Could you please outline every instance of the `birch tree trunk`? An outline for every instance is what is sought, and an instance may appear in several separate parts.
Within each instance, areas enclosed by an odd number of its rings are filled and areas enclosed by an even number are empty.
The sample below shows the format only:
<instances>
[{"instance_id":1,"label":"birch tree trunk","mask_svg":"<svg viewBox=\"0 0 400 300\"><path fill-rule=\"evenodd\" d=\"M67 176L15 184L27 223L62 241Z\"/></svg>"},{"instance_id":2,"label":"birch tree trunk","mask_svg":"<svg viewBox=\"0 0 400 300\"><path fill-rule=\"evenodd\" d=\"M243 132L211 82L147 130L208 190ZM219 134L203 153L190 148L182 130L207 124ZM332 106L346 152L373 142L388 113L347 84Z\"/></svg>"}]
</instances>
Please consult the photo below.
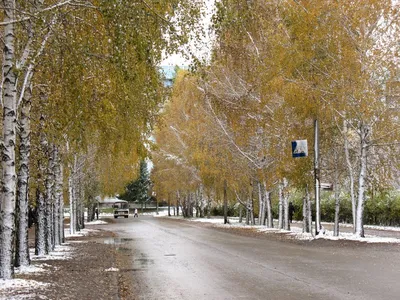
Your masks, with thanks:
<instances>
[{"instance_id":1,"label":"birch tree trunk","mask_svg":"<svg viewBox=\"0 0 400 300\"><path fill-rule=\"evenodd\" d=\"M369 145L369 137L370 131L369 126L362 124L360 127L360 141L361 153L360 166L359 183L357 207L356 222L356 235L364 238L363 217L365 197L365 191L366 189L365 184L367 173L367 153Z\"/></svg>"},{"instance_id":2,"label":"birch tree trunk","mask_svg":"<svg viewBox=\"0 0 400 300\"><path fill-rule=\"evenodd\" d=\"M250 198L247 199L246 212L246 225L249 225L250 223Z\"/></svg>"},{"instance_id":3,"label":"birch tree trunk","mask_svg":"<svg viewBox=\"0 0 400 300\"><path fill-rule=\"evenodd\" d=\"M203 184L200 184L199 191L200 210L200 218L204 218L205 216L205 208L206 204L204 194L204 188Z\"/></svg>"},{"instance_id":4,"label":"birch tree trunk","mask_svg":"<svg viewBox=\"0 0 400 300\"><path fill-rule=\"evenodd\" d=\"M168 214L169 218L171 215L170 211L171 201L171 196L169 192L168 194Z\"/></svg>"},{"instance_id":5,"label":"birch tree trunk","mask_svg":"<svg viewBox=\"0 0 400 300\"><path fill-rule=\"evenodd\" d=\"M4 22L8 23L4 27L4 33L3 40L4 46L2 71L3 69L3 91L2 95L3 105L3 127L2 131L3 137L3 141L1 149L2 159L1 197L0 201L1 205L0 220L0 278L5 279L11 279L14 274L13 256L14 248L15 221L16 187L15 152L16 130L16 99L17 95L16 86L17 77L15 63L15 33L13 21L15 18L16 5L14 0L3 0Z\"/></svg>"},{"instance_id":6,"label":"birch tree trunk","mask_svg":"<svg viewBox=\"0 0 400 300\"><path fill-rule=\"evenodd\" d=\"M55 179L54 190L55 212L54 216L55 220L54 225L54 246L61 245L62 241L61 232L61 214L62 216L61 209L61 205L62 183L62 178L58 147L55 147L53 152L54 156L53 161L54 159L54 171Z\"/></svg>"},{"instance_id":7,"label":"birch tree trunk","mask_svg":"<svg viewBox=\"0 0 400 300\"><path fill-rule=\"evenodd\" d=\"M289 215L289 199L288 195L284 193L283 200L283 204L285 212L283 221L284 225L284 229L286 230L290 230Z\"/></svg>"},{"instance_id":8,"label":"birch tree trunk","mask_svg":"<svg viewBox=\"0 0 400 300\"><path fill-rule=\"evenodd\" d=\"M79 189L79 208L80 212L79 217L80 215L79 229L81 230L85 228L85 212L83 200L85 196L82 186L80 184Z\"/></svg>"},{"instance_id":9,"label":"birch tree trunk","mask_svg":"<svg viewBox=\"0 0 400 300\"><path fill-rule=\"evenodd\" d=\"M250 211L251 225L255 226L254 206L254 191L255 193L254 181L251 187L250 198Z\"/></svg>"},{"instance_id":10,"label":"birch tree trunk","mask_svg":"<svg viewBox=\"0 0 400 300\"><path fill-rule=\"evenodd\" d=\"M48 252L54 250L53 235L54 212L53 201L53 184L54 180L53 167L54 169L53 162L53 148L50 144L47 147L47 156L48 162L47 169L46 174L47 172L45 183L45 187L46 219L46 246Z\"/></svg>"},{"instance_id":11,"label":"birch tree trunk","mask_svg":"<svg viewBox=\"0 0 400 300\"><path fill-rule=\"evenodd\" d=\"M200 201L199 190L196 190L195 195L195 203L196 213L196 217L197 219L200 215Z\"/></svg>"},{"instance_id":12,"label":"birch tree trunk","mask_svg":"<svg viewBox=\"0 0 400 300\"><path fill-rule=\"evenodd\" d=\"M224 183L224 195L223 193L224 200L223 198L224 204L224 224L225 224L229 223L228 218L228 207L227 190L227 182L225 178Z\"/></svg>"},{"instance_id":13,"label":"birch tree trunk","mask_svg":"<svg viewBox=\"0 0 400 300\"><path fill-rule=\"evenodd\" d=\"M266 183L265 186L265 199L267 211L267 226L268 228L272 228L274 227L273 218L272 209L271 200L271 196L270 198L271 193L266 189Z\"/></svg>"},{"instance_id":14,"label":"birch tree trunk","mask_svg":"<svg viewBox=\"0 0 400 300\"><path fill-rule=\"evenodd\" d=\"M29 167L30 153L30 136L31 132L30 125L30 120L31 100L32 92L31 85L29 84L24 94L21 109L20 124L19 137L20 135L19 157L20 155L19 164L18 180L17 201L17 208L18 212L17 231L16 254L15 262L16 266L28 266L30 262L28 240L28 223L29 189L29 182L30 172Z\"/></svg>"},{"instance_id":15,"label":"birch tree trunk","mask_svg":"<svg viewBox=\"0 0 400 300\"><path fill-rule=\"evenodd\" d=\"M335 210L334 229L334 236L339 236L339 222L340 204L340 200L339 179L339 172L338 167L339 169L338 160L338 153L337 149L334 150L335 162L334 182L335 188Z\"/></svg>"},{"instance_id":16,"label":"birch tree trunk","mask_svg":"<svg viewBox=\"0 0 400 300\"><path fill-rule=\"evenodd\" d=\"M36 211L37 215L36 218L37 220L35 230L35 255L37 255L42 256L47 254L46 250L46 246L45 215L45 205L43 193L41 192L39 188L38 188L36 192Z\"/></svg>"},{"instance_id":17,"label":"birch tree trunk","mask_svg":"<svg viewBox=\"0 0 400 300\"><path fill-rule=\"evenodd\" d=\"M307 184L306 187L306 195L307 205L308 221L309 229L312 235L315 235L313 234L312 225L312 218L311 201L308 186Z\"/></svg>"},{"instance_id":18,"label":"birch tree trunk","mask_svg":"<svg viewBox=\"0 0 400 300\"><path fill-rule=\"evenodd\" d=\"M283 217L284 213L283 196L283 183L279 183L279 189L278 194L279 192L279 206L278 211L279 209L278 223L278 227L279 229L283 229L284 228Z\"/></svg>"},{"instance_id":19,"label":"birch tree trunk","mask_svg":"<svg viewBox=\"0 0 400 300\"><path fill-rule=\"evenodd\" d=\"M345 119L343 124L344 130L344 149L346 161L347 168L348 170L350 182L350 192L352 208L353 226L353 231L356 232L356 203L354 189L354 172L353 167L351 163L349 149L349 145L347 136L348 130L347 122Z\"/></svg>"},{"instance_id":20,"label":"birch tree trunk","mask_svg":"<svg viewBox=\"0 0 400 300\"><path fill-rule=\"evenodd\" d=\"M259 203L259 214L258 223L260 226L263 225L263 212L264 208L263 201L263 193L261 189L261 184L258 180L257 182L258 189Z\"/></svg>"},{"instance_id":21,"label":"birch tree trunk","mask_svg":"<svg viewBox=\"0 0 400 300\"><path fill-rule=\"evenodd\" d=\"M63 187L62 189L63 185L64 179L63 181L64 175L63 170L63 166L60 160L60 174L59 178L60 196L60 207L59 226L60 242L63 243L65 242L64 223L64 206Z\"/></svg>"},{"instance_id":22,"label":"birch tree trunk","mask_svg":"<svg viewBox=\"0 0 400 300\"><path fill-rule=\"evenodd\" d=\"M307 199L306 194L303 198L303 233L308 233L309 231L308 220L308 216Z\"/></svg>"},{"instance_id":23,"label":"birch tree trunk","mask_svg":"<svg viewBox=\"0 0 400 300\"><path fill-rule=\"evenodd\" d=\"M179 212L180 198L180 193L181 192L177 191L177 216L179 216Z\"/></svg>"},{"instance_id":24,"label":"birch tree trunk","mask_svg":"<svg viewBox=\"0 0 400 300\"><path fill-rule=\"evenodd\" d=\"M75 169L73 166L70 166L70 173L68 181L69 189L69 197L70 217L70 234L75 234L76 232L75 219L75 202L74 197L75 199L74 181Z\"/></svg>"},{"instance_id":25,"label":"birch tree trunk","mask_svg":"<svg viewBox=\"0 0 400 300\"><path fill-rule=\"evenodd\" d=\"M211 217L211 208L212 198L210 195L207 200L207 218L210 219Z\"/></svg>"}]
</instances>

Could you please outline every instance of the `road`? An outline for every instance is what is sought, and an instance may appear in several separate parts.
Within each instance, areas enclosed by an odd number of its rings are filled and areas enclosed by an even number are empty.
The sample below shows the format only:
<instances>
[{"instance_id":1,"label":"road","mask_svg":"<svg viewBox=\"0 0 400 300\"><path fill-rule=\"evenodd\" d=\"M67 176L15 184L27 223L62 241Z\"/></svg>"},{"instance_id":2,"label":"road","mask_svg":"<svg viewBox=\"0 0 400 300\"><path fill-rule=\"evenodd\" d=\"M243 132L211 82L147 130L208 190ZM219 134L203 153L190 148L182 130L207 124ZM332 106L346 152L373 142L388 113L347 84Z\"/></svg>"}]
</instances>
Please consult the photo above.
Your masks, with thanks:
<instances>
[{"instance_id":1,"label":"road","mask_svg":"<svg viewBox=\"0 0 400 300\"><path fill-rule=\"evenodd\" d=\"M230 231L220 230L195 223L141 215L139 218L117 219L115 223L104 225L104 229L119 233L117 238L106 243L113 243L130 259L125 272L131 272L136 282L141 282L141 286L138 290L138 299L291 299L398 299L400 294L400 245L375 245L362 243L322 241L302 242L280 241L266 237L239 235Z\"/></svg>"}]
</instances>

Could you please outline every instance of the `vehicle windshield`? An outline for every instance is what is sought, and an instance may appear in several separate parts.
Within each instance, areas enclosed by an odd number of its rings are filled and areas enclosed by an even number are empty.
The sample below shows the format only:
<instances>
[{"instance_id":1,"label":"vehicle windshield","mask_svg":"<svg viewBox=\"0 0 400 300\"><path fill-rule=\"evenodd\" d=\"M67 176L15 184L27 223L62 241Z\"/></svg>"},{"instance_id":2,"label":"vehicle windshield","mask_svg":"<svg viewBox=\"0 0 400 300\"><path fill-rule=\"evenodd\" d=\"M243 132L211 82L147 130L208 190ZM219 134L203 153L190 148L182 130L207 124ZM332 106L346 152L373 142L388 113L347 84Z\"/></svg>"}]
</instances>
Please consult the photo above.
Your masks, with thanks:
<instances>
[{"instance_id":1,"label":"vehicle windshield","mask_svg":"<svg viewBox=\"0 0 400 300\"><path fill-rule=\"evenodd\" d=\"M119 209L128 209L128 203L126 202L117 202L115 203L114 203L113 207Z\"/></svg>"}]
</instances>

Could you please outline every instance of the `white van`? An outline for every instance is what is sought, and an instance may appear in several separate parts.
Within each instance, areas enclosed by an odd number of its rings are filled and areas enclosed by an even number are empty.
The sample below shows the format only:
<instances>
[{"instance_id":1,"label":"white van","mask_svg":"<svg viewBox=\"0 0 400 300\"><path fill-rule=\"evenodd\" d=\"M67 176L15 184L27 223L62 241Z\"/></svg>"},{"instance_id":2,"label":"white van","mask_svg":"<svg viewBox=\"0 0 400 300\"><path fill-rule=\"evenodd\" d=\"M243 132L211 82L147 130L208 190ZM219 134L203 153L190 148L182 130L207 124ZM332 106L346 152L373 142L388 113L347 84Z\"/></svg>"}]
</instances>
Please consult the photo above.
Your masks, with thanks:
<instances>
[{"instance_id":1,"label":"white van","mask_svg":"<svg viewBox=\"0 0 400 300\"><path fill-rule=\"evenodd\" d=\"M129 204L127 201L123 200L119 200L115 202L114 202L113 206L114 210L114 218L118 218L120 216L124 216L122 217L128 218L129 214Z\"/></svg>"}]
</instances>

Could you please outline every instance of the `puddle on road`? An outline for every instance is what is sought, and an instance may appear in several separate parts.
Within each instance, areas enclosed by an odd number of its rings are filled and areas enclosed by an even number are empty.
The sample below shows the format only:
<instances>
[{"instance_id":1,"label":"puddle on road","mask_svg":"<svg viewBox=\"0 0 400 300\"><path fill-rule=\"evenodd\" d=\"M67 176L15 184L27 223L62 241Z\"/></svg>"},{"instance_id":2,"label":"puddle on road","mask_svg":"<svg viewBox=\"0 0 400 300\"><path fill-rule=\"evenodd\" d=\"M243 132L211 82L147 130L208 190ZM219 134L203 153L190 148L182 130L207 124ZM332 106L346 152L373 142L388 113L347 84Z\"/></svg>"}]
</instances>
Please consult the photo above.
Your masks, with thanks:
<instances>
[{"instance_id":1,"label":"puddle on road","mask_svg":"<svg viewBox=\"0 0 400 300\"><path fill-rule=\"evenodd\" d=\"M127 268L120 271L127 272L134 272L146 270L150 265L154 265L154 259L149 259L145 253L140 253L140 257L133 259L132 264L132 268ZM129 256L133 256L133 254L128 254L133 250L127 246L123 246L130 242L134 241L134 239L130 238L122 238L116 237L114 238L107 238L102 240L103 243L106 244L110 245L114 245L118 251L123 252L124 252L124 255ZM171 255L175 256L174 254Z\"/></svg>"},{"instance_id":2,"label":"puddle on road","mask_svg":"<svg viewBox=\"0 0 400 300\"><path fill-rule=\"evenodd\" d=\"M133 269L136 270L140 270L147 269L150 265L154 265L154 260L146 257L141 257L143 258L134 259L133 262Z\"/></svg>"},{"instance_id":3,"label":"puddle on road","mask_svg":"<svg viewBox=\"0 0 400 300\"><path fill-rule=\"evenodd\" d=\"M121 238L117 237L115 238L108 238L104 239L103 243L106 244L114 245L118 246L132 241L134 240L131 238Z\"/></svg>"}]
</instances>

